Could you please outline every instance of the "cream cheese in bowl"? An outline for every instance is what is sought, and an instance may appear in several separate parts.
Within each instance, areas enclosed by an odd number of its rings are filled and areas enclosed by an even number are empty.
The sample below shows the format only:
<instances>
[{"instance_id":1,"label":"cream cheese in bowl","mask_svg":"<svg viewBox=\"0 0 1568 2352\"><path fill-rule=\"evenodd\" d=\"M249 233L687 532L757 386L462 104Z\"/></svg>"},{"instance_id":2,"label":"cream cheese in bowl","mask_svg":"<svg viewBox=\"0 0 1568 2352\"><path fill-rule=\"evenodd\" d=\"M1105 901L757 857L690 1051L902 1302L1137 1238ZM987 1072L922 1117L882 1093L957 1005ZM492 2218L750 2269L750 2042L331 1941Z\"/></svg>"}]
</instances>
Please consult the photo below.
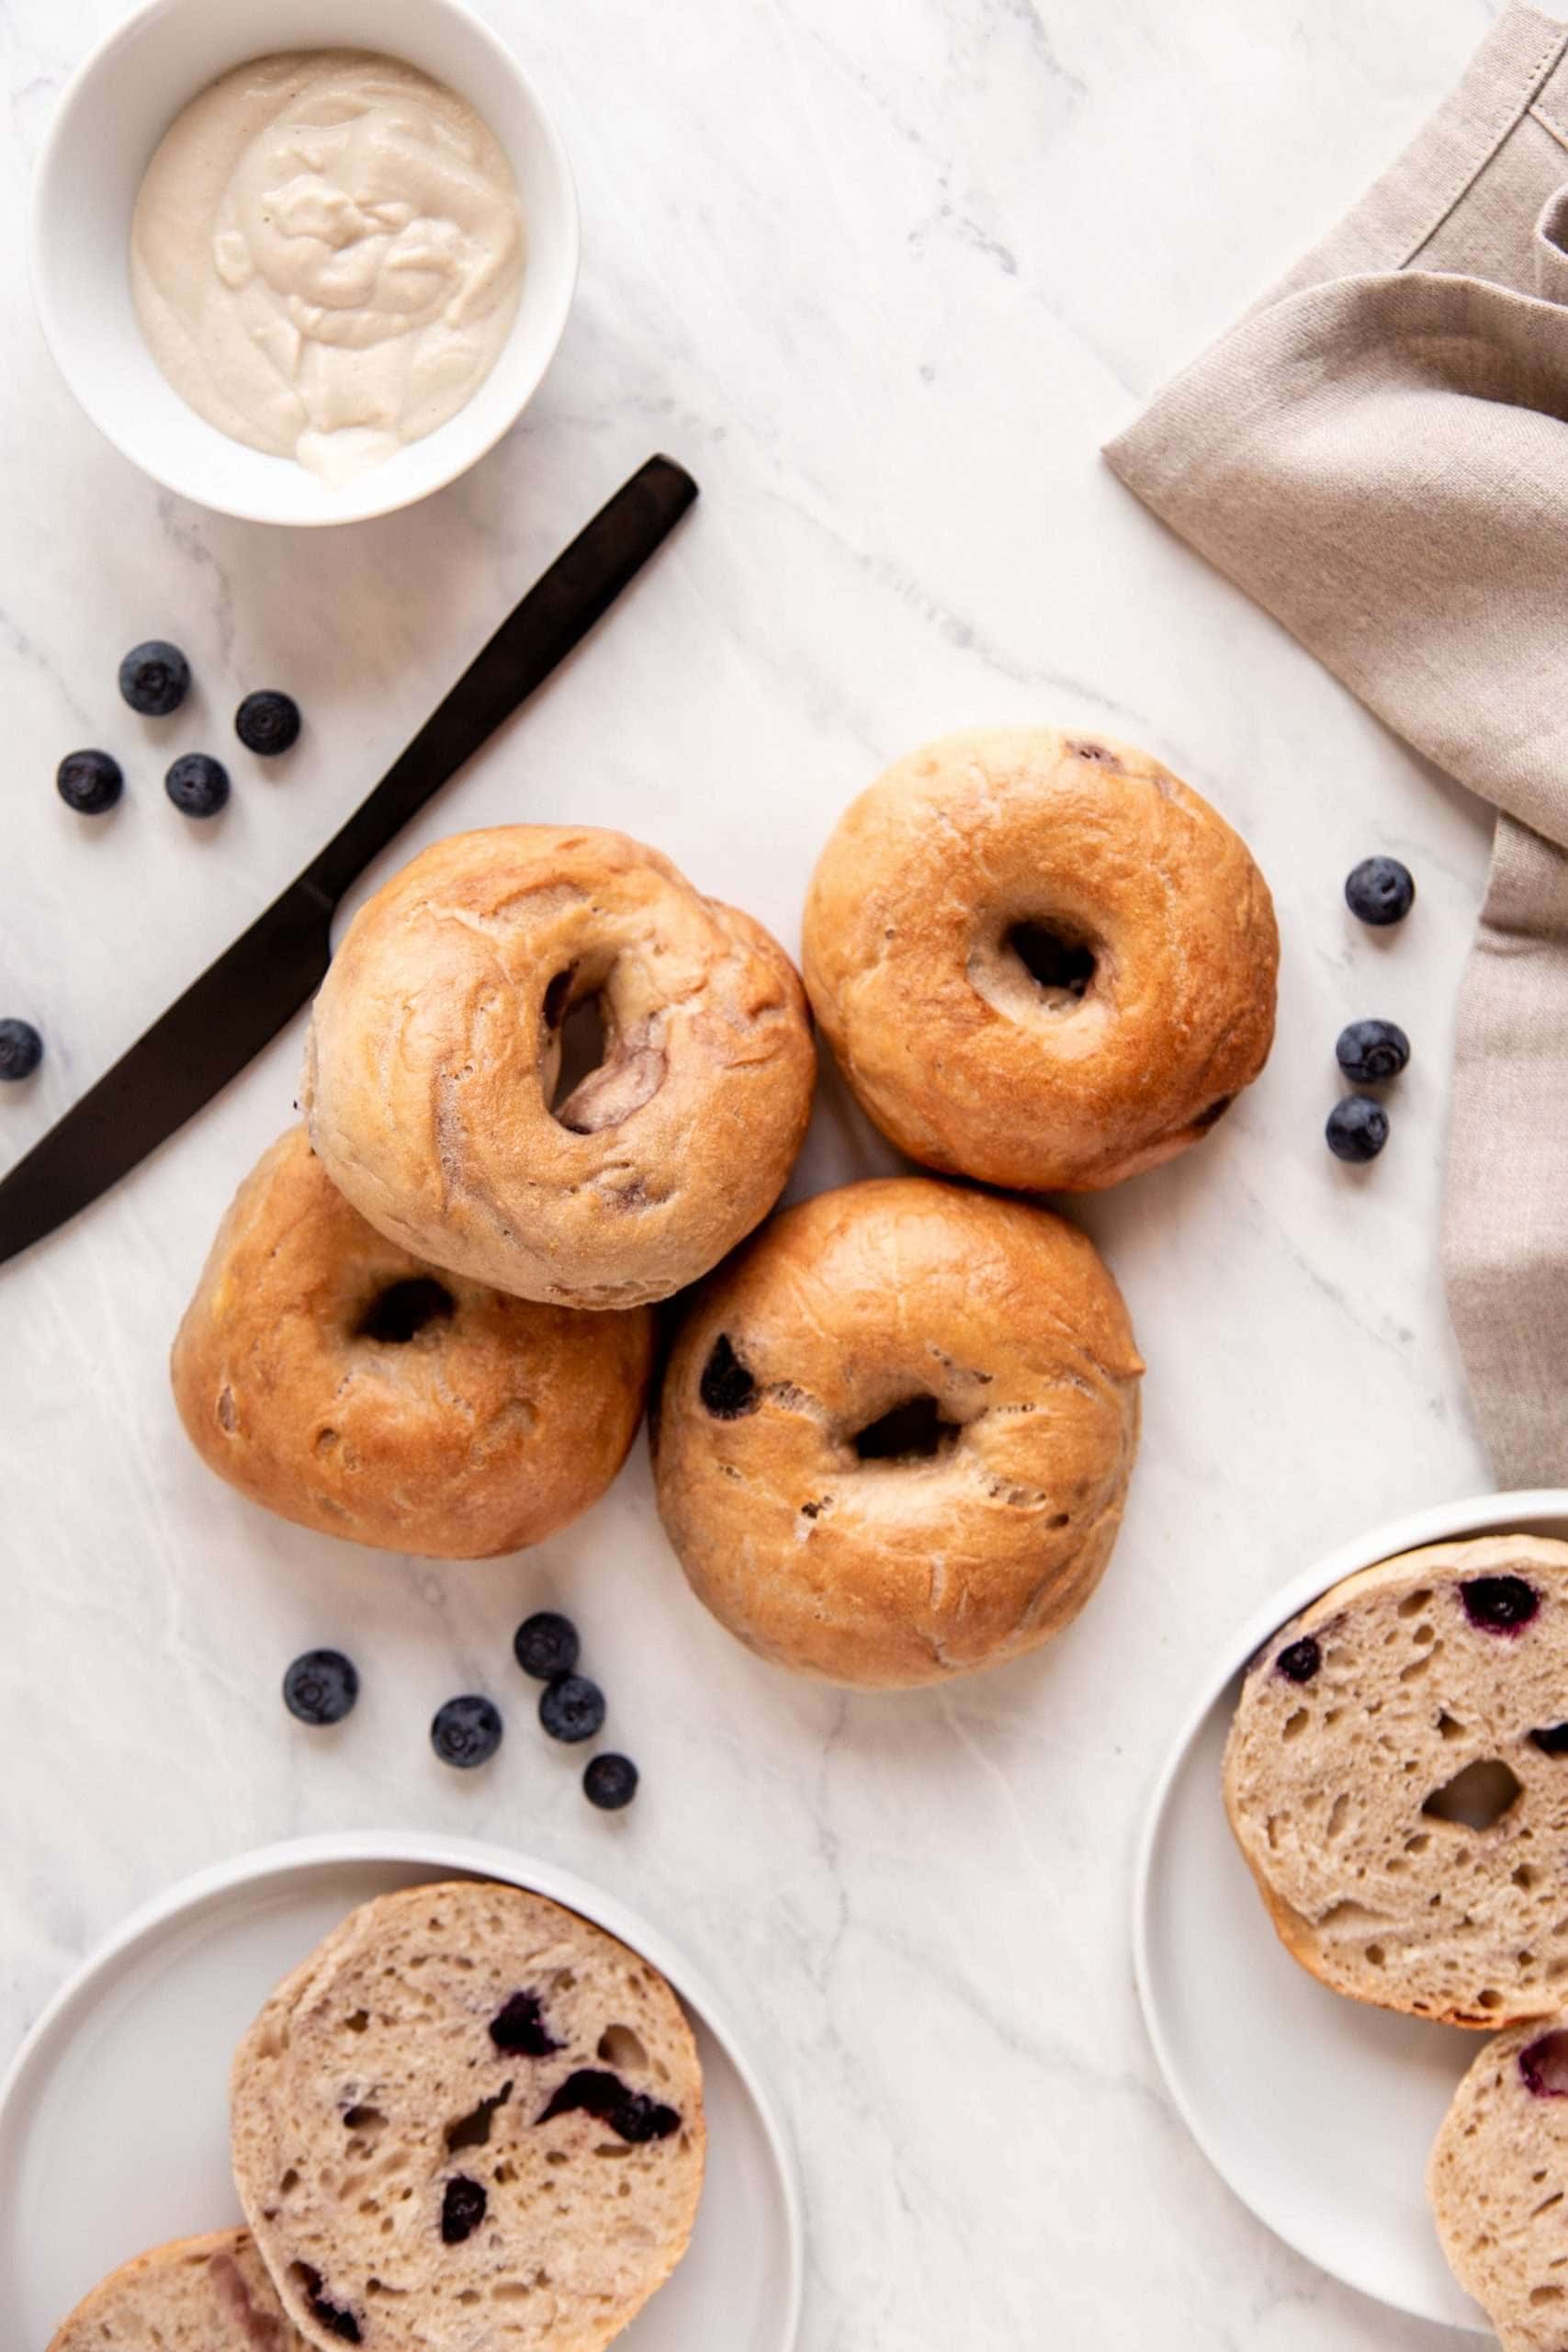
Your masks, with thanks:
<instances>
[{"instance_id":1,"label":"cream cheese in bowl","mask_svg":"<svg viewBox=\"0 0 1568 2352\"><path fill-rule=\"evenodd\" d=\"M158 145L141 184L131 221L131 281L138 322L161 372L196 412L231 437L272 455L294 458L330 483L344 483L434 430L462 408L494 367L516 316L525 255L525 223L509 160L476 110L436 81L392 58L344 49L263 56L221 76L182 110Z\"/></svg>"}]
</instances>

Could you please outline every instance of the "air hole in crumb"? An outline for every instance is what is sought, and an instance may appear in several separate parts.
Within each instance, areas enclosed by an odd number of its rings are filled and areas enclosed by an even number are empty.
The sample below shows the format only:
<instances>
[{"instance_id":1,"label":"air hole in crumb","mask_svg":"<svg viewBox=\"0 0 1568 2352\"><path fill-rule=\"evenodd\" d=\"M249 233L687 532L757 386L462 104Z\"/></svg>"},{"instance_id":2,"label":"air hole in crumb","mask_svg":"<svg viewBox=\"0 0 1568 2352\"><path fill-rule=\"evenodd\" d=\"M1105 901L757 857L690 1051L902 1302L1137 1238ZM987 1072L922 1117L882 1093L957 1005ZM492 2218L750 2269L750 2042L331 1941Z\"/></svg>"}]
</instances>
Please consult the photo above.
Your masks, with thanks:
<instances>
[{"instance_id":1,"label":"air hole in crumb","mask_svg":"<svg viewBox=\"0 0 1568 2352\"><path fill-rule=\"evenodd\" d=\"M1428 1796L1421 1808L1424 1815L1479 1832L1491 1828L1511 1809L1522 1792L1522 1783L1500 1758L1475 1760Z\"/></svg>"},{"instance_id":2,"label":"air hole in crumb","mask_svg":"<svg viewBox=\"0 0 1568 2352\"><path fill-rule=\"evenodd\" d=\"M368 2012L363 2008L348 2016L344 2022L344 2030L355 2034L360 2034L367 2030L370 2020Z\"/></svg>"},{"instance_id":3,"label":"air hole in crumb","mask_svg":"<svg viewBox=\"0 0 1568 2352\"><path fill-rule=\"evenodd\" d=\"M1380 1968L1385 1964L1386 1957L1385 1948L1381 1944L1374 1942L1365 1947L1365 1958L1371 1965Z\"/></svg>"},{"instance_id":4,"label":"air hole in crumb","mask_svg":"<svg viewBox=\"0 0 1568 2352\"><path fill-rule=\"evenodd\" d=\"M446 2144L448 2152L454 2154L469 2147L484 2146L489 2143L494 2116L510 2099L514 2086L509 2079L495 2096L479 2101L474 2109L446 2129Z\"/></svg>"},{"instance_id":5,"label":"air hole in crumb","mask_svg":"<svg viewBox=\"0 0 1568 2352\"><path fill-rule=\"evenodd\" d=\"M352 2132L374 2131L384 2125L386 2119L382 2112L371 2105L356 2105L347 2109L343 2116L344 2128Z\"/></svg>"},{"instance_id":6,"label":"air hole in crumb","mask_svg":"<svg viewBox=\"0 0 1568 2352\"><path fill-rule=\"evenodd\" d=\"M236 1426L237 1417L232 1392L229 1386L224 1386L220 1393L216 1407L216 1418L221 1429L227 1433L232 1433Z\"/></svg>"},{"instance_id":7,"label":"air hole in crumb","mask_svg":"<svg viewBox=\"0 0 1568 2352\"><path fill-rule=\"evenodd\" d=\"M285 2170L279 2180L279 2194L284 2197L288 2196L299 2184L299 2175L296 2168L290 2166Z\"/></svg>"},{"instance_id":8,"label":"air hole in crumb","mask_svg":"<svg viewBox=\"0 0 1568 2352\"><path fill-rule=\"evenodd\" d=\"M959 1434L960 1425L943 1418L938 1399L926 1393L905 1399L852 1436L851 1442L861 1460L906 1461L931 1458L949 1448Z\"/></svg>"},{"instance_id":9,"label":"air hole in crumb","mask_svg":"<svg viewBox=\"0 0 1568 2352\"><path fill-rule=\"evenodd\" d=\"M416 1276L396 1283L379 1292L365 1310L355 1327L355 1336L386 1345L406 1345L434 1321L450 1319L456 1311L456 1300L444 1284L431 1276Z\"/></svg>"},{"instance_id":10,"label":"air hole in crumb","mask_svg":"<svg viewBox=\"0 0 1568 2352\"><path fill-rule=\"evenodd\" d=\"M1098 963L1094 951L1086 943L1051 926L1027 921L1013 924L1005 934L1005 944L1047 998L1082 1001L1094 978Z\"/></svg>"},{"instance_id":11,"label":"air hole in crumb","mask_svg":"<svg viewBox=\"0 0 1568 2352\"><path fill-rule=\"evenodd\" d=\"M1404 1620L1420 1613L1432 1598L1431 1588L1423 1588L1409 1595L1398 1604L1396 1613L1400 1619Z\"/></svg>"},{"instance_id":12,"label":"air hole in crumb","mask_svg":"<svg viewBox=\"0 0 1568 2352\"><path fill-rule=\"evenodd\" d=\"M596 2054L604 2064L618 2073L647 2068L648 2053L640 2039L633 2030L621 2024L612 2024L603 2034L597 2045Z\"/></svg>"},{"instance_id":13,"label":"air hole in crumb","mask_svg":"<svg viewBox=\"0 0 1568 2352\"><path fill-rule=\"evenodd\" d=\"M1448 1742L1465 1736L1465 1726L1445 1711L1438 1714L1437 1727L1441 1736Z\"/></svg>"}]
</instances>

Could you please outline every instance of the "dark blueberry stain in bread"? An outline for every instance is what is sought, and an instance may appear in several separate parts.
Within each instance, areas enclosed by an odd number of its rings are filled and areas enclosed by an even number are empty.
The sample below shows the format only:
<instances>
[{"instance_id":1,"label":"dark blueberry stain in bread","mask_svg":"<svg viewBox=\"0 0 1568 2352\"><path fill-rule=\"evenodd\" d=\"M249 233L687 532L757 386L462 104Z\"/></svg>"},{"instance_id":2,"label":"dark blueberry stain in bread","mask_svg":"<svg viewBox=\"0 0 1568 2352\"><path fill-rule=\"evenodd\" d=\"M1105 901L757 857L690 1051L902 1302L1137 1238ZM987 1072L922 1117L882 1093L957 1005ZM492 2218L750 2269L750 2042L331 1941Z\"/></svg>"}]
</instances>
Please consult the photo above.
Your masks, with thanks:
<instances>
[{"instance_id":1,"label":"dark blueberry stain in bread","mask_svg":"<svg viewBox=\"0 0 1568 2352\"><path fill-rule=\"evenodd\" d=\"M333 2302L326 2292L322 2275L311 2266L299 2261L291 2266L290 2277L301 2292L316 2323L330 2334L346 2342L357 2344L363 2339L359 2322L351 2311Z\"/></svg>"},{"instance_id":2,"label":"dark blueberry stain in bread","mask_svg":"<svg viewBox=\"0 0 1568 2352\"><path fill-rule=\"evenodd\" d=\"M455 2245L465 2242L485 2218L488 2201L486 2190L482 2185L465 2176L456 2176L447 2181L444 2195L441 2220L441 2237L445 2245Z\"/></svg>"},{"instance_id":3,"label":"dark blueberry stain in bread","mask_svg":"<svg viewBox=\"0 0 1568 2352\"><path fill-rule=\"evenodd\" d=\"M1276 1663L1279 1671L1288 1681L1299 1686L1311 1681L1320 1669L1322 1659L1320 1645L1312 1636L1304 1636L1291 1644L1279 1654Z\"/></svg>"},{"instance_id":4,"label":"dark blueberry stain in bread","mask_svg":"<svg viewBox=\"0 0 1568 2352\"><path fill-rule=\"evenodd\" d=\"M719 1419L738 1419L758 1409L760 1400L755 1376L739 1357L727 1333L718 1334L701 1374L699 1391L703 1405L709 1414Z\"/></svg>"},{"instance_id":5,"label":"dark blueberry stain in bread","mask_svg":"<svg viewBox=\"0 0 1568 2352\"><path fill-rule=\"evenodd\" d=\"M494 2045L505 2053L540 2057L550 2055L563 2046L551 2036L546 2024L540 1997L536 1992L520 1990L513 1994L491 2022L488 2031Z\"/></svg>"},{"instance_id":6,"label":"dark blueberry stain in bread","mask_svg":"<svg viewBox=\"0 0 1568 2352\"><path fill-rule=\"evenodd\" d=\"M575 2070L558 2087L536 2120L541 2125L560 2115L576 2111L585 2112L607 2123L622 2140L634 2144L667 2138L680 2128L682 2119L676 2110L628 2087L617 2075L602 2069Z\"/></svg>"},{"instance_id":7,"label":"dark blueberry stain in bread","mask_svg":"<svg viewBox=\"0 0 1568 2352\"><path fill-rule=\"evenodd\" d=\"M1531 1744L1543 1754L1554 1757L1568 1755L1568 1723L1561 1723L1555 1725L1532 1730L1529 1736Z\"/></svg>"},{"instance_id":8,"label":"dark blueberry stain in bread","mask_svg":"<svg viewBox=\"0 0 1568 2352\"><path fill-rule=\"evenodd\" d=\"M1472 1625L1482 1631L1514 1634L1537 1615L1540 1604L1537 1593L1523 1578L1512 1576L1477 1577L1465 1582L1461 1589L1464 1609Z\"/></svg>"},{"instance_id":9,"label":"dark blueberry stain in bread","mask_svg":"<svg viewBox=\"0 0 1568 2352\"><path fill-rule=\"evenodd\" d=\"M489 2142L494 2116L511 2098L514 2085L509 2079L495 2096L479 2101L473 2109L446 2128L446 2143L448 2153L455 2154L463 2149L486 2145Z\"/></svg>"},{"instance_id":10,"label":"dark blueberry stain in bread","mask_svg":"<svg viewBox=\"0 0 1568 2352\"><path fill-rule=\"evenodd\" d=\"M1519 2071L1531 2095L1540 2098L1568 2098L1568 2032L1560 2030L1547 2033L1527 2046L1518 2055Z\"/></svg>"}]
</instances>

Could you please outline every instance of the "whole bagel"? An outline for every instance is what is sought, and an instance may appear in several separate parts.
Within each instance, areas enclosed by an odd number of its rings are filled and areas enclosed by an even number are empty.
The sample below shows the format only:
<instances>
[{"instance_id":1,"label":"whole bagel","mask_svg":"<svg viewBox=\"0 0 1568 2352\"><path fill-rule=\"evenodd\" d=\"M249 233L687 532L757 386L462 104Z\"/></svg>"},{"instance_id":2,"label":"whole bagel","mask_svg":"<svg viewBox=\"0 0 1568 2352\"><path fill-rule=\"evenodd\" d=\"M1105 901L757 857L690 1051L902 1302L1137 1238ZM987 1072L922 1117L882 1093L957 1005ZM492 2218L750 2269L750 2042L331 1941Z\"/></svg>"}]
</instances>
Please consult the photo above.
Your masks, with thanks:
<instances>
[{"instance_id":1,"label":"whole bagel","mask_svg":"<svg viewBox=\"0 0 1568 2352\"><path fill-rule=\"evenodd\" d=\"M665 857L612 831L520 825L457 836L424 851L368 901L350 925L314 1005L301 1098L313 1144L334 1182L381 1233L430 1261L525 1297L593 1308L624 1307L664 1297L705 1272L761 1221L782 1191L806 1132L816 1070L808 1014L798 978L779 944L751 917L699 895ZM604 1026L604 1061L556 1104L563 1023L586 1000L595 999Z\"/></svg>"},{"instance_id":2,"label":"whole bagel","mask_svg":"<svg viewBox=\"0 0 1568 2352\"><path fill-rule=\"evenodd\" d=\"M652 1360L652 1317L646 1310L599 1316L522 1301L442 1271L387 1242L337 1192L298 1127L265 1152L228 1210L172 1351L174 1395L186 1431L208 1465L243 1493L292 1521L373 1546L433 1556L476 1559L536 1544L577 1517L603 1494L625 1459L639 1420Z\"/></svg>"},{"instance_id":3,"label":"whole bagel","mask_svg":"<svg viewBox=\"0 0 1568 2352\"><path fill-rule=\"evenodd\" d=\"M955 733L899 761L847 809L817 865L805 915L803 968L813 1008L863 1109L898 1147L929 1167L1019 1190L1096 1190L1161 1162L1201 1138L1264 1066L1272 1039L1279 944L1269 891L1244 843L1211 806L1147 754L1117 743L1016 727Z\"/></svg>"},{"instance_id":4,"label":"whole bagel","mask_svg":"<svg viewBox=\"0 0 1568 2352\"><path fill-rule=\"evenodd\" d=\"M1031 1650L1061 1631L1089 1598L1113 1547L1136 1443L1140 1362L1120 1293L1088 1238L1046 1211L916 1178L867 1181L820 1195L783 1214L699 1291L671 1353L650 1431L660 1515L697 1596L732 1634L776 1664L840 1683L896 1687L932 1682Z\"/></svg>"}]
</instances>

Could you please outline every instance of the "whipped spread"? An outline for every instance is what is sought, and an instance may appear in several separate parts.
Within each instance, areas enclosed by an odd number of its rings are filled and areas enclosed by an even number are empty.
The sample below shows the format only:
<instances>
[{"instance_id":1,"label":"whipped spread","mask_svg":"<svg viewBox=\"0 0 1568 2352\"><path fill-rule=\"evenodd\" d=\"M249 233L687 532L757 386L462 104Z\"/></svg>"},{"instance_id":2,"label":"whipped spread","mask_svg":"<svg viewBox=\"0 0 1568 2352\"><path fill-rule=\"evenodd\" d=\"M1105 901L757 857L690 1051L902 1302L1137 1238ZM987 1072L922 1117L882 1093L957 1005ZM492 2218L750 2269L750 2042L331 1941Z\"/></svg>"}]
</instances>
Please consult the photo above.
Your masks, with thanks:
<instances>
[{"instance_id":1,"label":"whipped spread","mask_svg":"<svg viewBox=\"0 0 1568 2352\"><path fill-rule=\"evenodd\" d=\"M330 483L341 483L439 426L465 404L493 367L515 317L524 256L524 224L510 164L482 119L453 92L399 61L368 52L325 50L265 55L222 76L181 111L155 151L140 187L131 227L131 280L139 323L165 378L202 417L240 442L303 463Z\"/></svg>"}]
</instances>

